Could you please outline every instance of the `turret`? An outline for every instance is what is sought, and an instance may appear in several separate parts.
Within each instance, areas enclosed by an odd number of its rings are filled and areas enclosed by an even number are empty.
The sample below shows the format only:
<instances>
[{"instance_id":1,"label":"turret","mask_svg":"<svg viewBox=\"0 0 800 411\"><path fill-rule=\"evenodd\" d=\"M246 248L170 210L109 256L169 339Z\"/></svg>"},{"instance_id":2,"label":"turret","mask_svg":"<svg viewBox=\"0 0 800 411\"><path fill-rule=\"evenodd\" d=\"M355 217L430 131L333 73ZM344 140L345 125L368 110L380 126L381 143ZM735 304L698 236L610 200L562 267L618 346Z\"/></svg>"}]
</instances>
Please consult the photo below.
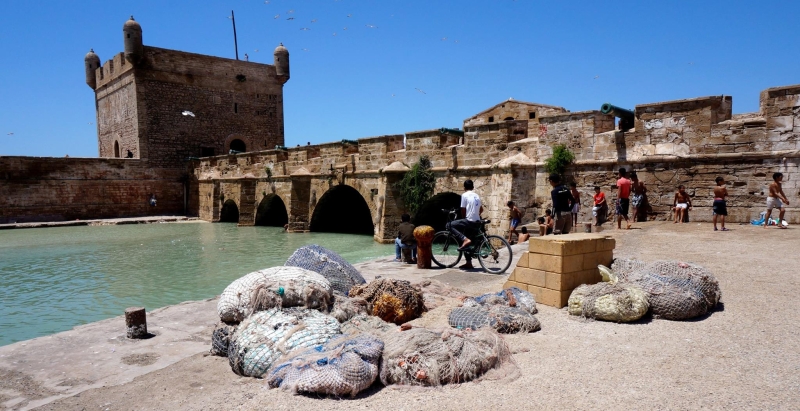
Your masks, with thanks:
<instances>
[{"instance_id":1,"label":"turret","mask_svg":"<svg viewBox=\"0 0 800 411\"><path fill-rule=\"evenodd\" d=\"M289 53L282 43L274 50L274 65L276 69L276 73L278 77L282 84L289 80L290 76L289 59Z\"/></svg>"},{"instance_id":2,"label":"turret","mask_svg":"<svg viewBox=\"0 0 800 411\"><path fill-rule=\"evenodd\" d=\"M93 49L90 49L90 52L86 54L84 59L85 65L85 77L86 84L92 88L92 89L96 89L96 75L95 73L96 69L100 67L100 59L98 55L94 53Z\"/></svg>"},{"instance_id":3,"label":"turret","mask_svg":"<svg viewBox=\"0 0 800 411\"><path fill-rule=\"evenodd\" d=\"M124 41L124 52L126 60L134 64L138 63L143 56L143 50L142 29L138 22L136 22L132 15L129 20L123 25Z\"/></svg>"}]
</instances>

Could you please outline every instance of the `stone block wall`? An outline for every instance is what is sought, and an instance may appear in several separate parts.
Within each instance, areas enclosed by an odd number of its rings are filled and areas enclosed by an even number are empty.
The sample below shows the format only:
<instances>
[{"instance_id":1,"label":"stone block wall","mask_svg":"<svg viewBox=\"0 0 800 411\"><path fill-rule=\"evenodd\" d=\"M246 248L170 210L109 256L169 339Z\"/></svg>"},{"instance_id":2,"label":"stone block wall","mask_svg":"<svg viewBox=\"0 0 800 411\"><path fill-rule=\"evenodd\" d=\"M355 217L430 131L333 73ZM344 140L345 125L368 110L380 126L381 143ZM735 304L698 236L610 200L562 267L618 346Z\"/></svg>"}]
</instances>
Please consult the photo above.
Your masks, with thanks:
<instances>
[{"instance_id":1,"label":"stone block wall","mask_svg":"<svg viewBox=\"0 0 800 411\"><path fill-rule=\"evenodd\" d=\"M48 158L28 157L0 157L0 224L10 223L146 216L155 215L193 215L192 210L187 210L185 189L190 187L188 170L150 168L146 161L133 159ZM151 194L156 194L157 206L152 208L148 203Z\"/></svg>"}]
</instances>

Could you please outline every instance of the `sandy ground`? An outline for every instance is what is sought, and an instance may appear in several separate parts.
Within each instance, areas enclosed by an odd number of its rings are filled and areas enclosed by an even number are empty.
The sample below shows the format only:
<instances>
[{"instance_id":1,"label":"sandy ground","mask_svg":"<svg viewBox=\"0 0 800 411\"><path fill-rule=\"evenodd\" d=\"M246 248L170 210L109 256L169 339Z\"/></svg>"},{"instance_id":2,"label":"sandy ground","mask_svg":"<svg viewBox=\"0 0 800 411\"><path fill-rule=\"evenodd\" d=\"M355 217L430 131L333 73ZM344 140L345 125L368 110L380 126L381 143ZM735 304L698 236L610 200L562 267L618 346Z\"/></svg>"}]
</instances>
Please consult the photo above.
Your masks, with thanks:
<instances>
[{"instance_id":1,"label":"sandy ground","mask_svg":"<svg viewBox=\"0 0 800 411\"><path fill-rule=\"evenodd\" d=\"M686 322L646 319L632 325L587 321L568 316L567 311L539 305L542 330L532 334L506 336L519 369L519 375L434 389L397 389L375 386L354 399L336 399L294 395L278 390L267 390L262 380L239 377L232 373L225 358L196 354L137 376L124 383L98 382L99 387L88 388L40 407L46 410L147 410L186 409L193 410L374 409L411 410L430 409L625 409L798 409L800 402L800 346L795 320L789 314L797 311L800 280L793 257L800 248L800 229L779 230L735 225L730 232L712 232L709 223L678 225L654 222L637 224L637 229L621 232L606 230L618 240L614 256L635 257L645 260L679 259L704 265L716 274L723 292L721 309L703 318ZM378 261L363 266L366 274L408 277L433 276L475 294L500 287L506 276L436 271L419 272L409 267L392 271L393 263ZM48 370L28 374L24 368L7 369L0 385L0 403L12 408L34 406L33 398L52 398L54 387L36 384ZM28 389L28 399L15 405L2 397L3 391ZM434 311L420 321L428 325L443 325L447 315ZM146 357L126 357L130 367L157 367ZM0 355L19 352L18 342L12 351L0 349ZM123 359L109 358L116 367ZM0 357L0 370L8 365Z\"/></svg>"}]
</instances>

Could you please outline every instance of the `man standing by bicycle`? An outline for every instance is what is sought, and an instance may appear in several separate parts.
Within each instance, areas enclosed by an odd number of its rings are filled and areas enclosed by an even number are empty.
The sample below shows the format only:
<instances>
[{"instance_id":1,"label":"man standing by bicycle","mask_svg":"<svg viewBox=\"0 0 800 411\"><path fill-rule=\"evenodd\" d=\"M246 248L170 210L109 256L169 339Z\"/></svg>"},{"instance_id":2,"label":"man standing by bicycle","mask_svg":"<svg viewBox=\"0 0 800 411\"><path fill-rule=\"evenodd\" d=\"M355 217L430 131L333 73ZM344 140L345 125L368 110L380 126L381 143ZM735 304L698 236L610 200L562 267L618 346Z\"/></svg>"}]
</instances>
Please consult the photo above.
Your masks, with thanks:
<instances>
[{"instance_id":1,"label":"man standing by bicycle","mask_svg":"<svg viewBox=\"0 0 800 411\"><path fill-rule=\"evenodd\" d=\"M568 234L572 227L572 208L576 201L568 188L561 183L561 177L556 173L549 175L548 180L550 184L554 188L551 192L551 197L553 204L553 214L555 221L554 229L553 230L554 234Z\"/></svg>"},{"instance_id":2,"label":"man standing by bicycle","mask_svg":"<svg viewBox=\"0 0 800 411\"><path fill-rule=\"evenodd\" d=\"M464 231L477 229L480 223L480 215L483 210L480 198L473 190L475 184L469 179L464 182L465 193L461 194L461 201L460 208L461 214L464 218L458 219L448 223L447 227L452 233L462 244L458 251L462 251L470 245L472 241L463 234ZM474 268L471 261L471 256L465 252L466 263L459 267L462 269L470 269Z\"/></svg>"}]
</instances>

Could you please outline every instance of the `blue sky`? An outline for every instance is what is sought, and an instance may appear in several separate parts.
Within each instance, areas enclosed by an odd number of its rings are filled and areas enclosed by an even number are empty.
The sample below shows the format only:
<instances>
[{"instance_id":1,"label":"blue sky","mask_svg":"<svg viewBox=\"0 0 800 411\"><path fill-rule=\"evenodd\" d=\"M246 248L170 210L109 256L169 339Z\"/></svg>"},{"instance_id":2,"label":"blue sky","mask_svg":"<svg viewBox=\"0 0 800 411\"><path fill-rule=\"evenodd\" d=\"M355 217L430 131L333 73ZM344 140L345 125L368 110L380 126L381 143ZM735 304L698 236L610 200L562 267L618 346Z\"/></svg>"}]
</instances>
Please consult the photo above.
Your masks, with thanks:
<instances>
[{"instance_id":1,"label":"blue sky","mask_svg":"<svg viewBox=\"0 0 800 411\"><path fill-rule=\"evenodd\" d=\"M734 95L734 113L758 111L758 93L765 88L800 83L800 51L796 19L800 14L800 1L625 1L455 0L449 1L287 0L165 1L4 1L0 21L0 155L97 157L94 95L84 81L83 56L92 47L104 61L123 49L121 27L131 13L141 24L146 45L224 57L234 57L230 12L235 9L241 59L246 52L252 61L272 64L272 51L281 41L291 51L291 80L284 86L286 145L317 143L444 127L461 127L463 119L508 98L563 106L573 111L598 109L604 101L628 108L644 103L712 95Z\"/></svg>"}]
</instances>

